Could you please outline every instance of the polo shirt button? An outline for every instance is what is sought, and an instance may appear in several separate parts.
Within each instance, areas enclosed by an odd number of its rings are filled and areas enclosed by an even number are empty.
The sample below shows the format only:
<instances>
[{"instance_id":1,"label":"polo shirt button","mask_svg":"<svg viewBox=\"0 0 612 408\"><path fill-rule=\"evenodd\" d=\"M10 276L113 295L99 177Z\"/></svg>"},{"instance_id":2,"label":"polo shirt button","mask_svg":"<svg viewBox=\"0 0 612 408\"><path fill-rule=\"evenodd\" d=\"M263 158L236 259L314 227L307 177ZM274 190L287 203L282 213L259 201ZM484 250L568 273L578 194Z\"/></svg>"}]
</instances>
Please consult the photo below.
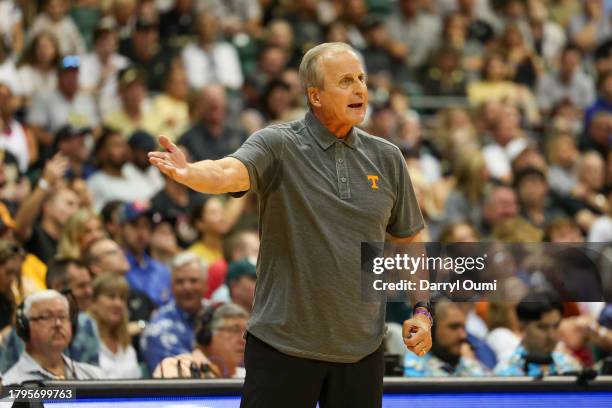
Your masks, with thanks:
<instances>
[{"instance_id":1,"label":"polo shirt button","mask_svg":"<svg viewBox=\"0 0 612 408\"><path fill-rule=\"evenodd\" d=\"M338 158L338 163L343 163L344 160L341 158L339 160Z\"/></svg>"},{"instance_id":2,"label":"polo shirt button","mask_svg":"<svg viewBox=\"0 0 612 408\"><path fill-rule=\"evenodd\" d=\"M341 180L341 182L345 183L347 180L345 177L342 177Z\"/></svg>"}]
</instances>

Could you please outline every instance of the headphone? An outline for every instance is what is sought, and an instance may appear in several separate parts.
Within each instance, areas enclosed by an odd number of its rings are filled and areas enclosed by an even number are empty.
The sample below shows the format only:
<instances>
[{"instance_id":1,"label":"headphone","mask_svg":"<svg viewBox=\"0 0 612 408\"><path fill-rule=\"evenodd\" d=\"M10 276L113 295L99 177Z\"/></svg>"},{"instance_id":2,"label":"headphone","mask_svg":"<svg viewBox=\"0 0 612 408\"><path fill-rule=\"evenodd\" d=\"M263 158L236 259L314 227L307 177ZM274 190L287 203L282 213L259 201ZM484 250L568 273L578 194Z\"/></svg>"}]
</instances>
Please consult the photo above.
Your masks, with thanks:
<instances>
[{"instance_id":1,"label":"headphone","mask_svg":"<svg viewBox=\"0 0 612 408\"><path fill-rule=\"evenodd\" d=\"M69 348L77 333L78 325L78 307L76 307L76 299L71 289L65 288L59 292L67 298L69 307L69 315L72 332L71 340L69 341ZM30 322L24 311L25 302L22 302L19 306L16 312L16 333L26 344L30 338Z\"/></svg>"},{"instance_id":2,"label":"headphone","mask_svg":"<svg viewBox=\"0 0 612 408\"><path fill-rule=\"evenodd\" d=\"M224 304L221 301L220 303L214 304L210 306L203 312L199 321L199 326L195 334L195 339L198 344L205 346L207 346L211 343L213 334L212 331L212 322L214 318L214 314L219 307Z\"/></svg>"}]
</instances>

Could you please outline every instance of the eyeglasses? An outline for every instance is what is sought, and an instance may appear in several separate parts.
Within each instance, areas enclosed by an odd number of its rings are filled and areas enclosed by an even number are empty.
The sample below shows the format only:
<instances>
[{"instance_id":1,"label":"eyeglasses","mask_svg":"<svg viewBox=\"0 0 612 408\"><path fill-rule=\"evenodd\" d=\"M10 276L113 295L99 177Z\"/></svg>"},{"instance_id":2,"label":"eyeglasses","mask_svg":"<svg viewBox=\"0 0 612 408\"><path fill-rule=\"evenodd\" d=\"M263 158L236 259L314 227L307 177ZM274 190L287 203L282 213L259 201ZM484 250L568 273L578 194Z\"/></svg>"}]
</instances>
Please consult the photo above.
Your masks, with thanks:
<instances>
[{"instance_id":1,"label":"eyeglasses","mask_svg":"<svg viewBox=\"0 0 612 408\"><path fill-rule=\"evenodd\" d=\"M28 319L32 322L36 322L40 321L46 324L54 323L58 321L62 324L68 322L71 318L67 315L57 315L59 316L51 315L42 315L38 316L31 317Z\"/></svg>"},{"instance_id":2,"label":"eyeglasses","mask_svg":"<svg viewBox=\"0 0 612 408\"><path fill-rule=\"evenodd\" d=\"M238 335L242 336L246 330L246 328L242 326L230 326L226 327L222 327L216 330L223 331L225 331L232 335Z\"/></svg>"}]
</instances>

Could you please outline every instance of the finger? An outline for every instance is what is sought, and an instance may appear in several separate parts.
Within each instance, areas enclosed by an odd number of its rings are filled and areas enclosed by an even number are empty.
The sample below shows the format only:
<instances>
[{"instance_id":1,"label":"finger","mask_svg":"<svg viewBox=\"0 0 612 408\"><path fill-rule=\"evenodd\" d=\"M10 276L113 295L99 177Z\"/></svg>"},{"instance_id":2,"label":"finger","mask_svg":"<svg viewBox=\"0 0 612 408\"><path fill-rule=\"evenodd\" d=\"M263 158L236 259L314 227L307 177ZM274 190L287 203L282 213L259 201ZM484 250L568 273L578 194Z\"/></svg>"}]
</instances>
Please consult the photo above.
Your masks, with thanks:
<instances>
[{"instance_id":1,"label":"finger","mask_svg":"<svg viewBox=\"0 0 612 408\"><path fill-rule=\"evenodd\" d=\"M177 149L176 145L175 145L165 136L160 136L159 141L161 146L169 152L172 153L176 151Z\"/></svg>"},{"instance_id":2,"label":"finger","mask_svg":"<svg viewBox=\"0 0 612 408\"><path fill-rule=\"evenodd\" d=\"M149 152L148 155L149 159L157 159L164 160L168 158L168 153L164 152Z\"/></svg>"},{"instance_id":3,"label":"finger","mask_svg":"<svg viewBox=\"0 0 612 408\"><path fill-rule=\"evenodd\" d=\"M404 322L402 328L402 337L407 338L411 337L412 333L416 331L419 327L413 324L408 320Z\"/></svg>"},{"instance_id":4,"label":"finger","mask_svg":"<svg viewBox=\"0 0 612 408\"><path fill-rule=\"evenodd\" d=\"M425 340L426 336L426 332L424 330L420 329L418 331L413 333L411 337L408 338L404 337L404 342L408 347L412 347Z\"/></svg>"}]
</instances>

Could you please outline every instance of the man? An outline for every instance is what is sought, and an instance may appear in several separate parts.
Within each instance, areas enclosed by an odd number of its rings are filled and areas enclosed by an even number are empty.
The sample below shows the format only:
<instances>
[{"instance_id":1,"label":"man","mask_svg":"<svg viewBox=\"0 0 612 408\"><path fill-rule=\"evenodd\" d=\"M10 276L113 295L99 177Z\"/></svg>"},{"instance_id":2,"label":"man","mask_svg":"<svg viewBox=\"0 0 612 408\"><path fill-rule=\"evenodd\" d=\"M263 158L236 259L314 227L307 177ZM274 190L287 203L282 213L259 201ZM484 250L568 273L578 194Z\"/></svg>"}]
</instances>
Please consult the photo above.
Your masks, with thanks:
<instances>
[{"instance_id":1,"label":"man","mask_svg":"<svg viewBox=\"0 0 612 408\"><path fill-rule=\"evenodd\" d=\"M197 256L188 252L184 252L175 257L172 264L172 292L174 299L155 312L149 324L144 331L141 340L141 346L147 366L151 373L164 358L191 351L195 325L197 316L202 310L204 306L202 294L206 286L206 267Z\"/></svg>"},{"instance_id":2,"label":"man","mask_svg":"<svg viewBox=\"0 0 612 408\"><path fill-rule=\"evenodd\" d=\"M29 252L35 255L42 261L47 263L56 255L58 242L65 224L70 217L78 210L79 198L75 192L67 187L62 182L62 178L68 167L68 160L59 153L46 163L42 174L32 192L23 202L18 211L15 218L15 234Z\"/></svg>"},{"instance_id":3,"label":"man","mask_svg":"<svg viewBox=\"0 0 612 408\"><path fill-rule=\"evenodd\" d=\"M241 365L243 361L245 342L243 336L246 330L248 314L242 307L233 303L227 303L216 307L212 306L202 314L195 330L194 342L195 346L194 351L166 358L158 365L153 373L153 378L244 378L245 370ZM197 369L192 371L193 363Z\"/></svg>"},{"instance_id":4,"label":"man","mask_svg":"<svg viewBox=\"0 0 612 408\"><path fill-rule=\"evenodd\" d=\"M259 197L261 245L258 266L258 286L248 330L245 357L246 376L242 407L314 407L318 401L324 406L357 406L380 407L382 402L384 302L361 302L360 242L382 242L387 232L394 242L412 242L424 223L412 188L404 159L398 147L354 127L364 120L368 98L365 73L358 56L350 46L342 43L326 43L313 48L305 54L300 67L300 75L311 109L303 120L269 127L251 136L236 153L220 160L188 164L182 152L166 138L159 139L168 152L150 152L150 160L165 174L198 191L215 193L254 191ZM403 325L404 342L411 351L423 356L431 346L431 321L425 292L415 291L414 295L416 314Z\"/></svg>"},{"instance_id":5,"label":"man","mask_svg":"<svg viewBox=\"0 0 612 408\"><path fill-rule=\"evenodd\" d=\"M128 165L129 153L127 141L119 132L111 129L105 129L96 143L95 150L95 156L101 168L86 181L93 196L95 208L99 211L110 201L117 200L128 202L137 201L146 201L156 193L158 187L148 185L139 172L132 166Z\"/></svg>"},{"instance_id":6,"label":"man","mask_svg":"<svg viewBox=\"0 0 612 408\"><path fill-rule=\"evenodd\" d=\"M93 299L92 278L91 274L87 266L77 259L71 258L56 258L50 262L45 279L47 288L56 290L61 292L65 289L69 289L72 293L77 304L79 312L86 312L91 304Z\"/></svg>"},{"instance_id":7,"label":"man","mask_svg":"<svg viewBox=\"0 0 612 408\"><path fill-rule=\"evenodd\" d=\"M19 171L23 173L27 170L30 164L36 160L37 153L33 145L32 135L28 131L15 117L16 106L13 102L14 96L12 89L8 81L0 82L0 135L3 135L0 139L0 148L13 154L18 161Z\"/></svg>"},{"instance_id":8,"label":"man","mask_svg":"<svg viewBox=\"0 0 612 408\"><path fill-rule=\"evenodd\" d=\"M61 59L58 69L58 88L50 92L37 94L34 98L32 106L28 113L27 123L31 125L36 136L45 146L51 146L53 141L53 134L63 126L69 124L78 127L84 127L97 128L99 121L95 101L90 95L80 90L78 81L80 62L79 56L69 55Z\"/></svg>"},{"instance_id":9,"label":"man","mask_svg":"<svg viewBox=\"0 0 612 408\"><path fill-rule=\"evenodd\" d=\"M223 87L219 85L207 85L202 88L196 108L196 115L199 119L194 126L179 138L178 144L185 147L193 160L220 159L233 152L243 143L247 136L244 131L231 125L227 119L227 100L226 93Z\"/></svg>"},{"instance_id":10,"label":"man","mask_svg":"<svg viewBox=\"0 0 612 408\"><path fill-rule=\"evenodd\" d=\"M20 322L20 334L26 343L26 350L14 366L4 374L3 381L4 385L15 384L20 384L25 381L38 380L82 380L101 379L103 375L99 368L91 365L74 361L63 354L72 337L72 331L68 299L55 290L45 290L31 295L26 298L23 308L23 317Z\"/></svg>"},{"instance_id":11,"label":"man","mask_svg":"<svg viewBox=\"0 0 612 408\"><path fill-rule=\"evenodd\" d=\"M88 162L89 154L89 150L87 146L87 138L91 137L89 128L76 128L67 124L56 133L54 141L55 150L68 159L69 167L65 174L66 178L71 180L76 179L88 179L95 171L95 167Z\"/></svg>"},{"instance_id":12,"label":"man","mask_svg":"<svg viewBox=\"0 0 612 408\"><path fill-rule=\"evenodd\" d=\"M139 175L143 182L149 186L151 190L150 196L153 197L164 188L164 178L156 167L152 166L148 160L147 156L148 152L157 148L156 142L153 136L147 132L139 130L133 133L128 140L130 162L126 165L130 171Z\"/></svg>"},{"instance_id":13,"label":"man","mask_svg":"<svg viewBox=\"0 0 612 408\"><path fill-rule=\"evenodd\" d=\"M555 194L550 191L549 185L545 174L539 169L532 167L528 167L515 175L514 185L518 195L518 199L521 207L521 216L538 228L542 228L554 219L563 216L567 216L559 204L559 200Z\"/></svg>"},{"instance_id":14,"label":"man","mask_svg":"<svg viewBox=\"0 0 612 408\"><path fill-rule=\"evenodd\" d=\"M502 185L498 185L493 187L485 193L485 198L483 206L483 212L482 221L480 227L480 231L484 237L491 234L493 229L501 222L518 216L519 209L517 197L515 191L509 187Z\"/></svg>"},{"instance_id":15,"label":"man","mask_svg":"<svg viewBox=\"0 0 612 408\"><path fill-rule=\"evenodd\" d=\"M214 293L212 298L214 301L225 300L222 295L227 294L228 299L244 308L245 310L250 311L253 304L256 280L256 266L250 259L238 258L243 260L231 262L227 270L226 285L222 286L219 291Z\"/></svg>"},{"instance_id":16,"label":"man","mask_svg":"<svg viewBox=\"0 0 612 408\"><path fill-rule=\"evenodd\" d=\"M499 362L494 371L495 375L504 376L530 376L559 375L570 372L576 372L581 370L580 363L567 353L559 349L559 328L562 318L563 307L561 303L552 301L550 297L545 294L528 294L516 307L517 316L521 324L524 335L520 345L508 359Z\"/></svg>"},{"instance_id":17,"label":"man","mask_svg":"<svg viewBox=\"0 0 612 408\"><path fill-rule=\"evenodd\" d=\"M126 277L131 289L144 292L158 307L169 301L171 296L170 289L170 272L167 266L149 256L146 251L150 244L152 231L150 210L144 205L136 202L123 204L120 210L118 220L121 227L122 238L121 242L126 254L130 267Z\"/></svg>"},{"instance_id":18,"label":"man","mask_svg":"<svg viewBox=\"0 0 612 408\"><path fill-rule=\"evenodd\" d=\"M486 370L476 357L469 343L466 328L466 316L460 306L447 300L443 300L435 304L436 323L433 329L433 343L431 352L421 358L411 353L406 353L404 364L404 375L408 377L429 377L433 376L444 377L459 377L464 376L473 377L486 375Z\"/></svg>"}]
</instances>

